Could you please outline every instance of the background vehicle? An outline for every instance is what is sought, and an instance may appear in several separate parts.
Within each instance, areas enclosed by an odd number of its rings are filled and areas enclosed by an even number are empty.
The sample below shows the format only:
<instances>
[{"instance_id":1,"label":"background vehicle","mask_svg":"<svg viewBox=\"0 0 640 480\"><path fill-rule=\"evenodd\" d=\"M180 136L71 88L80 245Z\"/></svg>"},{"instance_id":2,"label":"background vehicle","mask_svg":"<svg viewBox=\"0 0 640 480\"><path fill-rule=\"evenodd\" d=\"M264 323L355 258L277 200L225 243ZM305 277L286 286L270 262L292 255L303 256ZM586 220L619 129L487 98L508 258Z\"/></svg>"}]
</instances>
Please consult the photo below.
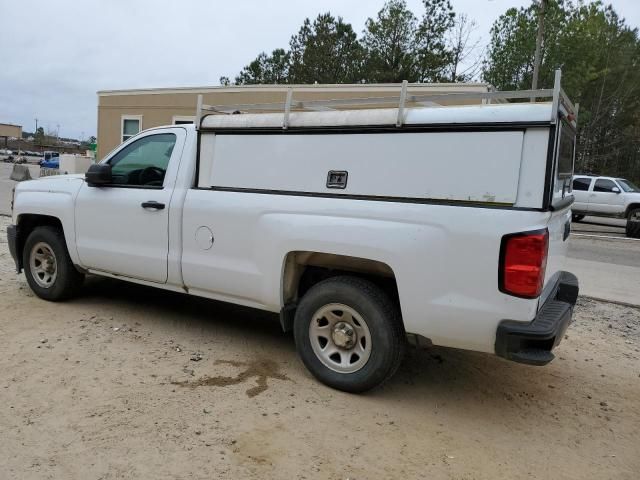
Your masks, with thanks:
<instances>
[{"instance_id":1,"label":"background vehicle","mask_svg":"<svg viewBox=\"0 0 640 480\"><path fill-rule=\"evenodd\" d=\"M39 166L43 168L59 168L59 157L54 157L54 158L47 160L42 160L39 162Z\"/></svg>"},{"instance_id":2,"label":"background vehicle","mask_svg":"<svg viewBox=\"0 0 640 480\"><path fill-rule=\"evenodd\" d=\"M324 383L341 390L359 392L375 387L394 374L402 358L407 334L427 338L432 344L489 352L517 362L543 366L555 357L551 351L561 340L570 320L579 290L576 277L562 270L570 228L572 195L570 189L575 143L575 109L560 89L558 73L551 102L487 104L436 108L407 108L405 102L433 101L432 96L407 98L404 91L396 100L400 107L326 111L332 101L294 102L292 90L286 103L269 107L278 113L221 115L216 107L199 105L196 124L155 128L132 137L83 175L60 176L20 183L15 190L13 224L8 230L9 249L34 292L43 299L59 300L75 294L86 272L280 313L283 330L293 330L298 353L310 372ZM496 101L498 93L477 94L477 99ZM232 107L245 112L268 105Z\"/></svg>"},{"instance_id":3,"label":"background vehicle","mask_svg":"<svg viewBox=\"0 0 640 480\"><path fill-rule=\"evenodd\" d=\"M59 168L59 152L53 151L45 151L43 154L43 159L39 163L40 167L45 168Z\"/></svg>"},{"instance_id":4,"label":"background vehicle","mask_svg":"<svg viewBox=\"0 0 640 480\"><path fill-rule=\"evenodd\" d=\"M574 175L572 184L575 201L572 207L574 221L579 221L586 215L614 217L640 221L640 189L631 182L625 179L609 177L584 175Z\"/></svg>"}]
</instances>

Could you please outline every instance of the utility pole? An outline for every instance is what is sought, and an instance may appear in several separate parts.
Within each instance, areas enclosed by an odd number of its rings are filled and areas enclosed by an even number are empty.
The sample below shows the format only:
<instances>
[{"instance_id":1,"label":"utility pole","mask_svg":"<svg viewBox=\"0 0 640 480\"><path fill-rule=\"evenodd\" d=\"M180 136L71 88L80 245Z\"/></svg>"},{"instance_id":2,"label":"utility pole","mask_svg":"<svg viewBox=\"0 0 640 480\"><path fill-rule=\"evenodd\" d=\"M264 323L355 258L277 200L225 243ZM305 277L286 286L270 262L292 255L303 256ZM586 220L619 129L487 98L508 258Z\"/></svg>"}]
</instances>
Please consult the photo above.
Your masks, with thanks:
<instances>
[{"instance_id":1,"label":"utility pole","mask_svg":"<svg viewBox=\"0 0 640 480\"><path fill-rule=\"evenodd\" d=\"M538 0L539 9L538 12L538 23L534 61L532 85L532 90L536 90L538 87L538 81L541 58L541 50L544 39L544 15L548 0ZM530 100L535 103L535 97Z\"/></svg>"},{"instance_id":2,"label":"utility pole","mask_svg":"<svg viewBox=\"0 0 640 480\"><path fill-rule=\"evenodd\" d=\"M37 133L38 127L38 120L39 119L35 118L35 125L34 138Z\"/></svg>"}]
</instances>

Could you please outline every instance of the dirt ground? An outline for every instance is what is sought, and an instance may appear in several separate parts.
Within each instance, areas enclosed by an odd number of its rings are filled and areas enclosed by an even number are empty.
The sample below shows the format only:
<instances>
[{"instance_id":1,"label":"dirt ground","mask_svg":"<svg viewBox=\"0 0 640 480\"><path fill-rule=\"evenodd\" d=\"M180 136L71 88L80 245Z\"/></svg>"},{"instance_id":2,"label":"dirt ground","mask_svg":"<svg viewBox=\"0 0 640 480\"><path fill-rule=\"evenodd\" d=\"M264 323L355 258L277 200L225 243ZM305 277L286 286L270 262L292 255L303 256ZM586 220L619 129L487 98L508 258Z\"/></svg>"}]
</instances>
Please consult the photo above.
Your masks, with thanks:
<instances>
[{"instance_id":1,"label":"dirt ground","mask_svg":"<svg viewBox=\"0 0 640 480\"><path fill-rule=\"evenodd\" d=\"M240 478L363 479L394 478L462 479L638 479L640 468L640 309L581 299L567 337L557 350L557 360L542 368L514 364L489 355L439 348L411 351L396 376L386 386L368 394L356 396L331 390L312 379L296 356L291 336L282 334L276 317L259 312L104 279L90 278L80 299L55 305L35 298L22 277L14 274L4 232L8 219L0 217L0 479L236 479Z\"/></svg>"}]
</instances>

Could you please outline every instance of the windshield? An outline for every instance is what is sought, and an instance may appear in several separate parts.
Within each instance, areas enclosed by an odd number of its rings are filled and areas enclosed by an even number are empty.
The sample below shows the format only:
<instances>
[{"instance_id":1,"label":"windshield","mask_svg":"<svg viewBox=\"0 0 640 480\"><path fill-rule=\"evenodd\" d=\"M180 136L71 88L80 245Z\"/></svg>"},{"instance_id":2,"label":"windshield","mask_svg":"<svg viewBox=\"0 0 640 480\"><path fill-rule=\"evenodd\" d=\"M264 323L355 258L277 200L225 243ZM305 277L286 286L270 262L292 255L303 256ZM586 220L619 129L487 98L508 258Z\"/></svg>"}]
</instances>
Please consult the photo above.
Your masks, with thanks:
<instances>
[{"instance_id":1,"label":"windshield","mask_svg":"<svg viewBox=\"0 0 640 480\"><path fill-rule=\"evenodd\" d=\"M639 188L631 182L627 180L623 179L617 179L617 181L622 188L625 192L640 192L640 188Z\"/></svg>"}]
</instances>

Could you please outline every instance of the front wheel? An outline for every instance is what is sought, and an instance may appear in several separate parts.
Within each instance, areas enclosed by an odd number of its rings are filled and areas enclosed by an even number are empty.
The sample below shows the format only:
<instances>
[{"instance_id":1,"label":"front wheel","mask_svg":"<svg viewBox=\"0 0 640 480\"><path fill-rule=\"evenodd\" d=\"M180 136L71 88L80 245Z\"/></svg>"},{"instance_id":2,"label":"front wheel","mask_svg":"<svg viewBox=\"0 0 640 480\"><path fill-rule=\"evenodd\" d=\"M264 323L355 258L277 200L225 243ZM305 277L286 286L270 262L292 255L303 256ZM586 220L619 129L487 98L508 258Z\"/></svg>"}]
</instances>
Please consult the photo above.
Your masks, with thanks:
<instances>
[{"instance_id":1,"label":"front wheel","mask_svg":"<svg viewBox=\"0 0 640 480\"><path fill-rule=\"evenodd\" d=\"M367 280L348 276L341 276L325 280L315 285L302 298L296 312L294 324L294 335L298 353L306 367L317 379L334 388L353 393L367 391L383 383L395 373L403 357L406 339L398 307L383 290Z\"/></svg>"},{"instance_id":2,"label":"front wheel","mask_svg":"<svg viewBox=\"0 0 640 480\"><path fill-rule=\"evenodd\" d=\"M635 208L631 210L630 210L627 218L629 222L630 221L640 222L640 208Z\"/></svg>"},{"instance_id":3,"label":"front wheel","mask_svg":"<svg viewBox=\"0 0 640 480\"><path fill-rule=\"evenodd\" d=\"M47 226L42 226L34 229L28 236L24 246L23 255L23 263L28 284L35 294L42 299L53 301L63 300L74 295L83 282L84 275L76 270L69 256L63 234L58 229Z\"/></svg>"}]
</instances>

